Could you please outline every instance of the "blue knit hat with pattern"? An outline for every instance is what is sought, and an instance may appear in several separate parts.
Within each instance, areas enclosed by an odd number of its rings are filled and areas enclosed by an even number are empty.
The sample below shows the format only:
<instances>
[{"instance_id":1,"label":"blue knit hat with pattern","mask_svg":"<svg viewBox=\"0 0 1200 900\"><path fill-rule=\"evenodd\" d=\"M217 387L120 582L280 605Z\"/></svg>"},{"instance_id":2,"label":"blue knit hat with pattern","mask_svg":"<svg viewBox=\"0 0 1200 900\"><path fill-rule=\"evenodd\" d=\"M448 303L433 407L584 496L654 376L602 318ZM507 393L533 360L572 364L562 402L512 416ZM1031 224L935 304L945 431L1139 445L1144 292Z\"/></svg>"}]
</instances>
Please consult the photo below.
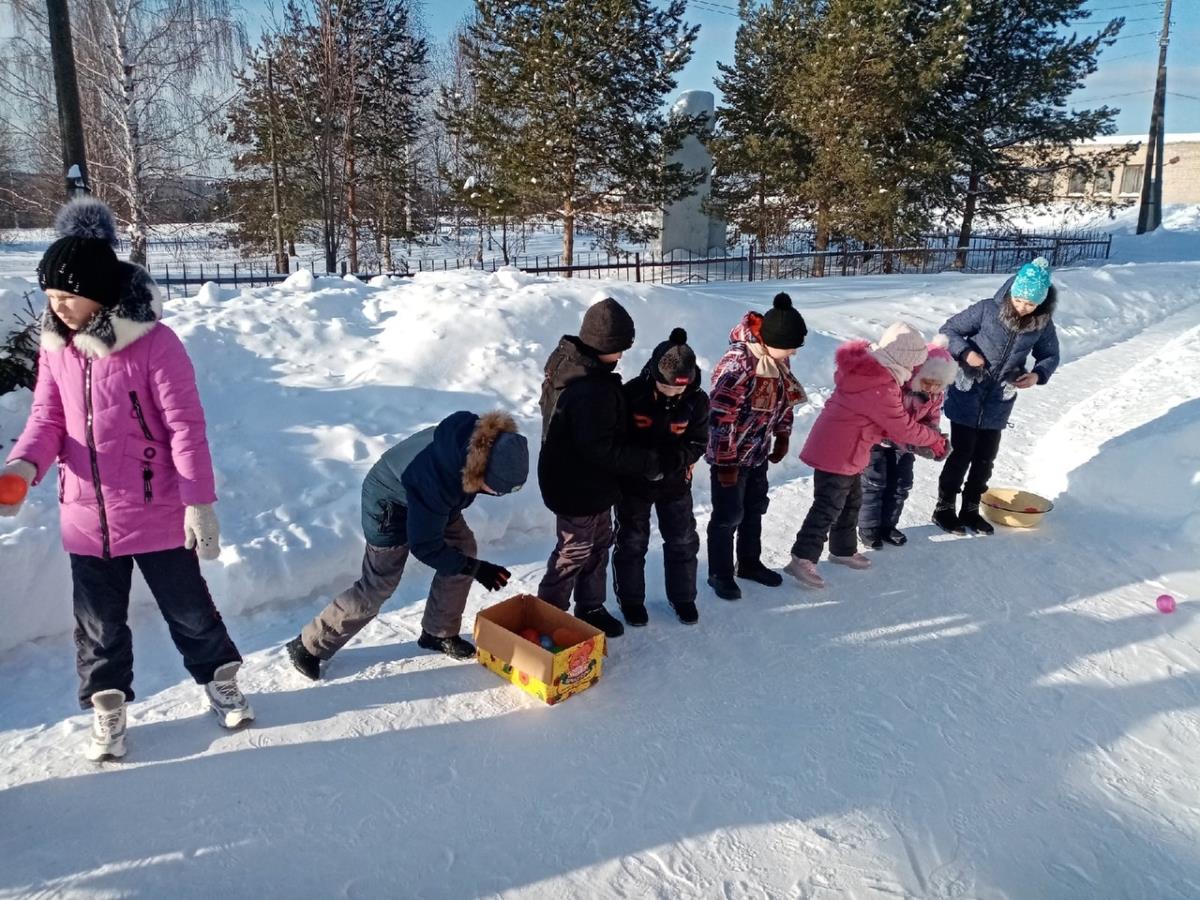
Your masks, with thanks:
<instances>
[{"instance_id":1,"label":"blue knit hat with pattern","mask_svg":"<svg viewBox=\"0 0 1200 900\"><path fill-rule=\"evenodd\" d=\"M1011 296L1016 299L1039 305L1047 298L1051 284L1050 262L1043 257L1039 257L1023 265L1018 271L1010 290Z\"/></svg>"}]
</instances>

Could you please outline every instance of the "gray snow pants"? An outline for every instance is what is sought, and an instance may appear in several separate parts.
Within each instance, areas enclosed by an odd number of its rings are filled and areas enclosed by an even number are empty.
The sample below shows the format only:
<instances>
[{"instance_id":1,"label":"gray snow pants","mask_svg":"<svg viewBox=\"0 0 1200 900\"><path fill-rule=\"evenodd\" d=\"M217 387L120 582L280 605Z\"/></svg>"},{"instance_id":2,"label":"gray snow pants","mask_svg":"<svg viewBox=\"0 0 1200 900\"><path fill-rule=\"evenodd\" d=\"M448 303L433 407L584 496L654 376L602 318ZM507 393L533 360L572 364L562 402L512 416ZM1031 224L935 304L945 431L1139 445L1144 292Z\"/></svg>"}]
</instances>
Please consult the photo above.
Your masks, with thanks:
<instances>
[{"instance_id":1,"label":"gray snow pants","mask_svg":"<svg viewBox=\"0 0 1200 900\"><path fill-rule=\"evenodd\" d=\"M606 598L606 579L609 550L613 542L611 510L596 515L575 517L556 516L557 543L549 559L546 573L538 587L538 597L564 610L569 608L572 591L575 597L575 611L577 615L603 606Z\"/></svg>"},{"instance_id":2,"label":"gray snow pants","mask_svg":"<svg viewBox=\"0 0 1200 900\"><path fill-rule=\"evenodd\" d=\"M362 575L354 585L341 593L302 630L301 639L306 650L321 659L329 659L376 616L398 586L410 552L406 545L384 548L367 544L362 563ZM448 637L460 634L463 614L472 579L470 575L434 575L422 620L423 631L438 637ZM473 534L462 516L458 515L450 520L444 532L446 543L471 557L476 557L477 549Z\"/></svg>"}]
</instances>

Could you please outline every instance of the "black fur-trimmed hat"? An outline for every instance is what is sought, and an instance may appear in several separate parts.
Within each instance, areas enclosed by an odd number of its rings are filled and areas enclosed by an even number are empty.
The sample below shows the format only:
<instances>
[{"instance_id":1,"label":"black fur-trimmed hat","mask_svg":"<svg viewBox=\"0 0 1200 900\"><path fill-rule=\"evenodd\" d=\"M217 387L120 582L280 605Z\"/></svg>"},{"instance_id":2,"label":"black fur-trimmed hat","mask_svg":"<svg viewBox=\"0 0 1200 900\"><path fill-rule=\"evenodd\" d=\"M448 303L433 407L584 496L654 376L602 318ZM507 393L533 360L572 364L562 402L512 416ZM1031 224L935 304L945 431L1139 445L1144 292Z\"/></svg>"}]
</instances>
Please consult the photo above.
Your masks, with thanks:
<instances>
[{"instance_id":1,"label":"black fur-trimmed hat","mask_svg":"<svg viewBox=\"0 0 1200 900\"><path fill-rule=\"evenodd\" d=\"M114 249L118 242L115 221L111 211L103 202L91 197L81 197L68 202L59 212L54 226L61 236L46 250L38 266L39 285L43 290L55 289L86 297L109 309L117 304L119 295L118 260Z\"/></svg>"}]
</instances>

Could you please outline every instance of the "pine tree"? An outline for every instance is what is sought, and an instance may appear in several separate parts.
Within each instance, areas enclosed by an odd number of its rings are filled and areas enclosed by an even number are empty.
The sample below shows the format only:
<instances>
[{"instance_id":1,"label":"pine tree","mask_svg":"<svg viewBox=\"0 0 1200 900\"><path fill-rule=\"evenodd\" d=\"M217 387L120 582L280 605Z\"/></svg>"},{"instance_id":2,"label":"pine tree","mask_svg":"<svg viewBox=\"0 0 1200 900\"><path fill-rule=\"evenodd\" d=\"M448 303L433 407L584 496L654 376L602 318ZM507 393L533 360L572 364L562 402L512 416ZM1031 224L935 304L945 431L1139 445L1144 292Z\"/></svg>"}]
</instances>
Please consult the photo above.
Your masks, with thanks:
<instances>
[{"instance_id":1,"label":"pine tree","mask_svg":"<svg viewBox=\"0 0 1200 900\"><path fill-rule=\"evenodd\" d=\"M664 97L676 87L675 76L689 60L698 28L684 24L685 1L675 0L661 8L647 0L476 0L476 14L462 43L478 95L470 116L454 123L482 153L497 182L519 191L519 203L540 215L563 222L565 258L572 260L576 227L606 228L629 240L644 241L655 233L646 213L690 194L704 175L664 161L695 123L670 121L663 111Z\"/></svg>"},{"instance_id":2,"label":"pine tree","mask_svg":"<svg viewBox=\"0 0 1200 900\"><path fill-rule=\"evenodd\" d=\"M296 100L286 95L292 80L281 76L290 64L296 65L288 56L296 50L287 41L266 34L237 79L239 91L229 109L227 139L238 148L233 157L233 168L238 177L230 184L233 218L237 224L236 241L249 253L278 252L274 241L276 229L274 193L278 191L279 231L285 245L293 248L305 220L313 216L314 212L302 178L298 177L306 149L296 130L287 121L283 110L295 108ZM286 260L277 260L276 271L287 271ZM268 73L269 62L273 71Z\"/></svg>"},{"instance_id":3,"label":"pine tree","mask_svg":"<svg viewBox=\"0 0 1200 900\"><path fill-rule=\"evenodd\" d=\"M1014 206L1051 200L1047 176L1071 169L1089 178L1113 165L1127 152L1125 147L1094 154L1078 154L1074 149L1080 142L1114 131L1117 110L1106 106L1079 110L1067 107L1069 96L1096 70L1101 50L1114 41L1125 19L1113 18L1092 34L1081 37L1071 29L1091 17L1084 0L973 0L960 76L944 86L940 100L942 138L952 146L954 173L952 208L962 213L959 247L966 247L976 218L997 218Z\"/></svg>"},{"instance_id":4,"label":"pine tree","mask_svg":"<svg viewBox=\"0 0 1200 900\"><path fill-rule=\"evenodd\" d=\"M716 112L716 129L707 144L714 157L713 195L710 204L714 211L744 233L752 235L761 250L788 233L794 220L805 212L800 189L812 159L808 141L788 113L788 75L812 44L816 1L775 0L764 6L752 0L742 0L740 13L743 20L736 37L733 64L718 63L717 85L725 99Z\"/></svg>"},{"instance_id":5,"label":"pine tree","mask_svg":"<svg viewBox=\"0 0 1200 900\"><path fill-rule=\"evenodd\" d=\"M817 251L827 250L831 234L842 233L872 245L896 246L928 224L934 215L949 166L948 149L933 124L933 110L939 93L961 65L967 0L937 3L908 0L827 0L809 22L810 42L787 80L788 119L807 139L812 158L799 193L814 212Z\"/></svg>"}]
</instances>

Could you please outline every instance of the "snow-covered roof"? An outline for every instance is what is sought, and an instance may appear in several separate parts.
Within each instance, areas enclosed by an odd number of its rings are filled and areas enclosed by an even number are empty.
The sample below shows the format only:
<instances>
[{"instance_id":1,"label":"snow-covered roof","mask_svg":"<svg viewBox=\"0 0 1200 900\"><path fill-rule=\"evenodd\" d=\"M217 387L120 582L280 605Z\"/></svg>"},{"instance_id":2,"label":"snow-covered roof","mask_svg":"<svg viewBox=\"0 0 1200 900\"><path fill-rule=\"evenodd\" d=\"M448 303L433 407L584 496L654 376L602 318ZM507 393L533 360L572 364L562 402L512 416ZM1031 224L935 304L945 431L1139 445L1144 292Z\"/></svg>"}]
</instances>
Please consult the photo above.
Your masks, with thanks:
<instances>
[{"instance_id":1,"label":"snow-covered roof","mask_svg":"<svg viewBox=\"0 0 1200 900\"><path fill-rule=\"evenodd\" d=\"M1148 135L1142 134L1128 134L1124 135L1113 135L1100 137L1079 143L1084 144L1095 144L1114 145L1135 142L1140 142L1144 144L1148 142ZM1165 144L1188 143L1200 143L1200 132L1193 133L1165 133Z\"/></svg>"}]
</instances>

